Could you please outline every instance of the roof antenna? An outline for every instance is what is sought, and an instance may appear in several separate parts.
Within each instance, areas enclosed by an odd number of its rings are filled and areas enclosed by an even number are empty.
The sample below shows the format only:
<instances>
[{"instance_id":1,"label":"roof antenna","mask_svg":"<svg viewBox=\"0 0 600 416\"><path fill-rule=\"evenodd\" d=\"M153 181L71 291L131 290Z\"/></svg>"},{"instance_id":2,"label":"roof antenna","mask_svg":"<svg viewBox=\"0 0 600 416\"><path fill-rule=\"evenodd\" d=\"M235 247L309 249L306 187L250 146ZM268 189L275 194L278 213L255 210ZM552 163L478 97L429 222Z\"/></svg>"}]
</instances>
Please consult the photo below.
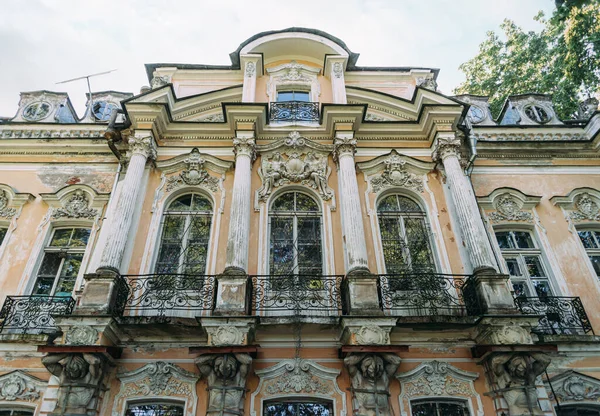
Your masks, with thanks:
<instances>
[{"instance_id":1,"label":"roof antenna","mask_svg":"<svg viewBox=\"0 0 600 416\"><path fill-rule=\"evenodd\" d=\"M93 121L95 124L96 120L94 116L93 118L93 100L91 88L89 78L91 77L103 75L116 71L118 69L115 69L111 70L99 73L91 74L84 76L71 79L55 83L58 84L62 84L67 83L78 80L85 79L86 79L88 87L90 104L89 106L90 110L90 114Z\"/></svg>"}]
</instances>

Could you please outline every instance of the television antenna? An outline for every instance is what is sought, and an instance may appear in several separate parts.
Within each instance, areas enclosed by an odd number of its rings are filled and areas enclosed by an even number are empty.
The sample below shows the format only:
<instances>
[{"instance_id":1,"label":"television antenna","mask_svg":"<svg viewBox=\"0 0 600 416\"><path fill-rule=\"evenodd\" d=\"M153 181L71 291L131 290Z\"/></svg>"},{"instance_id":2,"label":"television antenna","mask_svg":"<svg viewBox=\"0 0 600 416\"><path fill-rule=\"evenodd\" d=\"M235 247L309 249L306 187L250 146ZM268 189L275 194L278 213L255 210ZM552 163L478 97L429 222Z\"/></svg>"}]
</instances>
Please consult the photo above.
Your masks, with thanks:
<instances>
[{"instance_id":1,"label":"television antenna","mask_svg":"<svg viewBox=\"0 0 600 416\"><path fill-rule=\"evenodd\" d=\"M79 80L86 79L89 93L90 105L89 104L90 111L90 115L92 115L93 109L93 100L91 87L89 78L102 75L108 74L116 71L117 69L107 71L98 73L91 74L84 76L79 77L58 82L55 84L63 84ZM95 124L96 120L95 117L91 117Z\"/></svg>"}]
</instances>

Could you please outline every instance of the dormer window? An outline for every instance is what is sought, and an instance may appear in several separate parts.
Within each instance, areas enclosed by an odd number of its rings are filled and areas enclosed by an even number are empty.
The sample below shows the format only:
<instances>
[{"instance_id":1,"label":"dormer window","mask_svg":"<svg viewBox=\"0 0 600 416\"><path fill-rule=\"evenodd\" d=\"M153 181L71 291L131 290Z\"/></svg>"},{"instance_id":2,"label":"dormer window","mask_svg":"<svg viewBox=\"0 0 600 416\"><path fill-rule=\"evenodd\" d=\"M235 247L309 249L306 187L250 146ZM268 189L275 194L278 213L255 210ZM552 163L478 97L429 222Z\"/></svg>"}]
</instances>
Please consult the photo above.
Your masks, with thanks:
<instances>
[{"instance_id":1,"label":"dormer window","mask_svg":"<svg viewBox=\"0 0 600 416\"><path fill-rule=\"evenodd\" d=\"M51 105L45 102L39 101L40 102L35 102L29 105L24 109L23 114L23 118L29 121L38 121L43 119L49 114L51 109Z\"/></svg>"},{"instance_id":2,"label":"dormer window","mask_svg":"<svg viewBox=\"0 0 600 416\"><path fill-rule=\"evenodd\" d=\"M524 110L527 117L531 120L538 123L543 124L548 122L551 118L549 114L543 107L536 105L528 105Z\"/></svg>"},{"instance_id":3,"label":"dormer window","mask_svg":"<svg viewBox=\"0 0 600 416\"><path fill-rule=\"evenodd\" d=\"M112 114L113 110L118 109L118 106L114 103L107 101L98 101L93 104L93 114L96 120L103 121L108 121Z\"/></svg>"},{"instance_id":4,"label":"dormer window","mask_svg":"<svg viewBox=\"0 0 600 416\"><path fill-rule=\"evenodd\" d=\"M308 91L288 90L283 91L278 91L277 96L277 102L287 102L291 101L306 102L310 102L310 94Z\"/></svg>"}]
</instances>

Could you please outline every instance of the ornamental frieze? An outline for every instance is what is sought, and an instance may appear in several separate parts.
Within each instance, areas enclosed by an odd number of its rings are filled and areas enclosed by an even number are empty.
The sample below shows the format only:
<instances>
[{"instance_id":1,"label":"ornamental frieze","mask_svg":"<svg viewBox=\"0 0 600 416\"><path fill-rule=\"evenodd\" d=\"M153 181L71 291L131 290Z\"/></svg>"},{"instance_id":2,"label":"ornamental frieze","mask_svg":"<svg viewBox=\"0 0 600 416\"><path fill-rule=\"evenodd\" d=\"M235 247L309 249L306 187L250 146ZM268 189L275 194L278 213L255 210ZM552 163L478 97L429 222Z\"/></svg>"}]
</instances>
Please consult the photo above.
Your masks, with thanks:
<instances>
[{"instance_id":1,"label":"ornamental frieze","mask_svg":"<svg viewBox=\"0 0 600 416\"><path fill-rule=\"evenodd\" d=\"M0 376L0 400L7 401L21 401L32 402L38 400L41 396L42 391L45 387L46 383L18 370L13 372Z\"/></svg>"}]
</instances>

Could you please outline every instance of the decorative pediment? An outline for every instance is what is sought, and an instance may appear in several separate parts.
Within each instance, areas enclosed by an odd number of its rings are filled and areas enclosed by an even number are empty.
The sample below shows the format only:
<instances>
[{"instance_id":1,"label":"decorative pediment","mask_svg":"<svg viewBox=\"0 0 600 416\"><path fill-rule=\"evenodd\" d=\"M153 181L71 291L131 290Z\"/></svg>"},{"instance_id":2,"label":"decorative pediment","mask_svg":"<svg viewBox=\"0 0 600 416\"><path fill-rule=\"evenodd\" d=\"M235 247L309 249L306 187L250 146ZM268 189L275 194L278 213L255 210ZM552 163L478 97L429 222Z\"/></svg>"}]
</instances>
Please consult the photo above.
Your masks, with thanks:
<instances>
[{"instance_id":1,"label":"decorative pediment","mask_svg":"<svg viewBox=\"0 0 600 416\"><path fill-rule=\"evenodd\" d=\"M366 179L369 185L369 192L378 193L383 190L392 187L396 187L408 189L415 191L419 193L423 192L423 176L433 168L433 164L416 160L400 154L395 149L388 154L380 156L370 161L357 163L357 167L365 173Z\"/></svg>"},{"instance_id":2,"label":"decorative pediment","mask_svg":"<svg viewBox=\"0 0 600 416\"><path fill-rule=\"evenodd\" d=\"M404 409L410 408L410 400L433 396L461 398L470 401L473 408L478 416L483 416L483 406L480 397L475 390L472 382L479 377L478 373L470 372L459 369L446 362L434 360L433 361L425 362L416 368L410 371L396 375L401 385L400 404L400 409L403 415L408 415Z\"/></svg>"},{"instance_id":3,"label":"decorative pediment","mask_svg":"<svg viewBox=\"0 0 600 416\"><path fill-rule=\"evenodd\" d=\"M46 382L18 370L0 376L0 401L14 401L33 402L38 400L41 396L46 387Z\"/></svg>"},{"instance_id":4,"label":"decorative pediment","mask_svg":"<svg viewBox=\"0 0 600 416\"><path fill-rule=\"evenodd\" d=\"M553 377L546 384L547 389L551 398L555 395L554 400L558 401L562 404L568 402L585 402L600 403L600 380L571 370Z\"/></svg>"},{"instance_id":5,"label":"decorative pediment","mask_svg":"<svg viewBox=\"0 0 600 416\"><path fill-rule=\"evenodd\" d=\"M286 359L273 366L265 369L255 370L256 375L261 379L257 388L251 395L251 415L256 416L255 400L258 395L264 401L272 397L291 396L329 398L334 399L343 405L342 416L346 414L346 404L345 393L340 390L335 379L340 375L340 370L324 367L311 360L297 359Z\"/></svg>"},{"instance_id":6,"label":"decorative pediment","mask_svg":"<svg viewBox=\"0 0 600 416\"><path fill-rule=\"evenodd\" d=\"M161 169L166 176L166 191L170 192L180 187L187 186L198 186L203 187L213 192L218 192L220 179L209 174L207 168L214 172L222 175L233 166L233 162L225 161L210 155L200 153L198 149L194 148L189 154L180 155L174 158L168 160L157 162L157 167Z\"/></svg>"},{"instance_id":7,"label":"decorative pediment","mask_svg":"<svg viewBox=\"0 0 600 416\"><path fill-rule=\"evenodd\" d=\"M567 195L562 197L558 196L551 198L551 202L564 209L569 219L574 222L595 222L600 221L600 191L592 188L576 188Z\"/></svg>"},{"instance_id":8,"label":"decorative pediment","mask_svg":"<svg viewBox=\"0 0 600 416\"><path fill-rule=\"evenodd\" d=\"M328 156L333 149L332 145L325 145L314 142L300 135L297 131L292 131L288 137L265 145L257 146L257 150L261 155L261 165L258 171L262 181L262 186L257 192L258 201L266 201L274 189L285 184L298 183L309 187L317 191L324 200L331 200L335 194L328 184L331 169L328 164Z\"/></svg>"},{"instance_id":9,"label":"decorative pediment","mask_svg":"<svg viewBox=\"0 0 600 416\"><path fill-rule=\"evenodd\" d=\"M516 222L522 222L533 223L534 219L532 210L539 202L541 197L527 195L513 188L498 188L487 196L477 198L479 204L487 213L489 220L493 223Z\"/></svg>"},{"instance_id":10,"label":"decorative pediment","mask_svg":"<svg viewBox=\"0 0 600 416\"><path fill-rule=\"evenodd\" d=\"M49 213L51 218L56 219L85 219L92 220L97 219L101 213L104 206L109 199L110 193L98 193L92 188L86 185L70 185L59 190L55 193L44 193L40 194L42 198L51 208Z\"/></svg>"},{"instance_id":11,"label":"decorative pediment","mask_svg":"<svg viewBox=\"0 0 600 416\"><path fill-rule=\"evenodd\" d=\"M267 68L266 71L269 76L269 80L267 84L267 94L269 97L269 101L273 102L277 101L277 90L282 87L295 87L302 86L309 87L311 91L311 102L317 102L320 94L320 87L317 76L322 70L311 66L304 65L292 60L291 62L276 66L271 68Z\"/></svg>"},{"instance_id":12,"label":"decorative pediment","mask_svg":"<svg viewBox=\"0 0 600 416\"><path fill-rule=\"evenodd\" d=\"M18 193L11 187L4 184L0 184L0 219L12 219L16 215L18 211L25 203L34 199L33 195L26 193Z\"/></svg>"},{"instance_id":13,"label":"decorative pediment","mask_svg":"<svg viewBox=\"0 0 600 416\"><path fill-rule=\"evenodd\" d=\"M196 389L196 384L200 376L173 364L161 361L157 361L146 365L133 371L117 374L117 378L122 382L119 392L115 398L112 415L116 416L124 414L127 401L143 398L180 400L185 401L185 416L195 415L197 398Z\"/></svg>"}]
</instances>

